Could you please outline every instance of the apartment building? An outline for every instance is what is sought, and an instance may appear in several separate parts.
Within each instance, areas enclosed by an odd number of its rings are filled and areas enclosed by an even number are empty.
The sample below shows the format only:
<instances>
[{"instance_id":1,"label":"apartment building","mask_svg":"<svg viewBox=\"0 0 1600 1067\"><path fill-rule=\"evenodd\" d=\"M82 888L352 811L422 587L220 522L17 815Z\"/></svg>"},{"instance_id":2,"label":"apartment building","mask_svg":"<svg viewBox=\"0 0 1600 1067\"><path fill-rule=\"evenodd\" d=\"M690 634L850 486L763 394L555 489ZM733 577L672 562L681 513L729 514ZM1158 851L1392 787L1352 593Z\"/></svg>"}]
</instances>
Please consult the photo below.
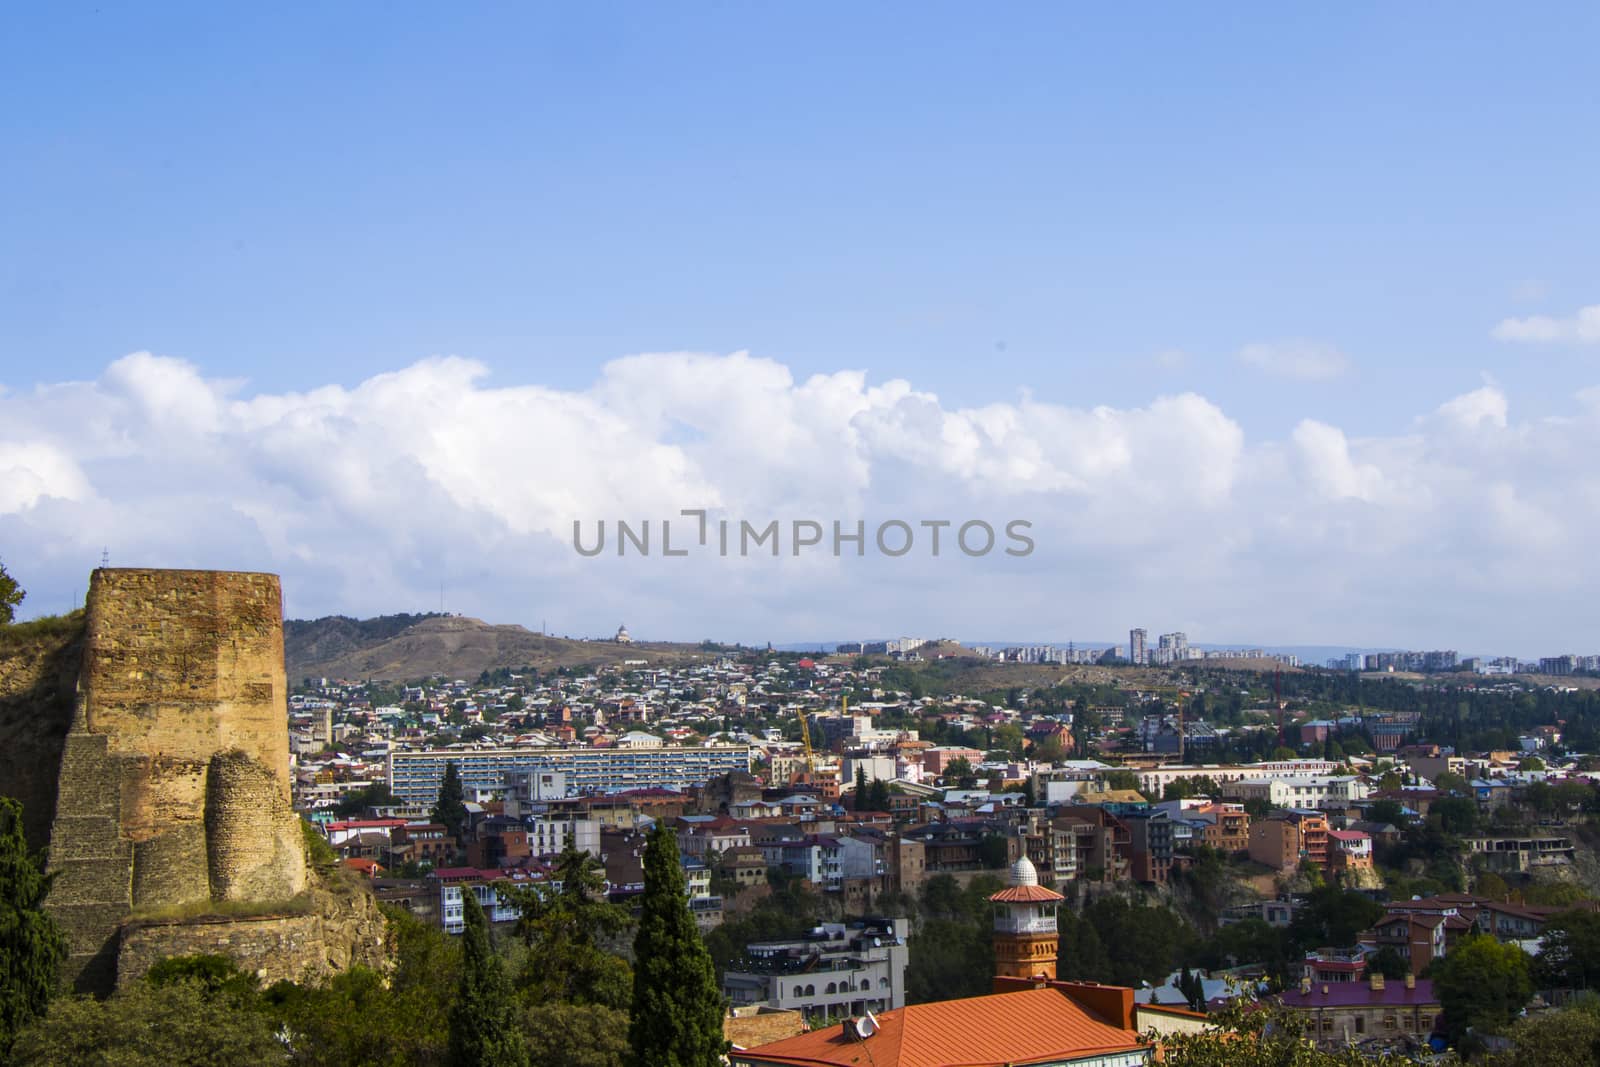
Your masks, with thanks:
<instances>
[{"instance_id":1,"label":"apartment building","mask_svg":"<svg viewBox=\"0 0 1600 1067\"><path fill-rule=\"evenodd\" d=\"M650 788L683 791L726 773L750 771L755 749L748 745L664 746L645 748L573 748L547 747L398 751L389 756L388 781L391 792L404 803L435 804L447 764L454 761L466 791L504 792L507 775L539 770L563 773L569 795Z\"/></svg>"},{"instance_id":2,"label":"apartment building","mask_svg":"<svg viewBox=\"0 0 1600 1067\"><path fill-rule=\"evenodd\" d=\"M857 1016L905 1007L904 976L909 957L906 941L910 926L905 918L893 919L870 919L853 924L823 924L799 940L753 943L747 947L742 965L725 973L722 989L733 1006L763 1003L780 1010L799 1010L809 1018Z\"/></svg>"}]
</instances>

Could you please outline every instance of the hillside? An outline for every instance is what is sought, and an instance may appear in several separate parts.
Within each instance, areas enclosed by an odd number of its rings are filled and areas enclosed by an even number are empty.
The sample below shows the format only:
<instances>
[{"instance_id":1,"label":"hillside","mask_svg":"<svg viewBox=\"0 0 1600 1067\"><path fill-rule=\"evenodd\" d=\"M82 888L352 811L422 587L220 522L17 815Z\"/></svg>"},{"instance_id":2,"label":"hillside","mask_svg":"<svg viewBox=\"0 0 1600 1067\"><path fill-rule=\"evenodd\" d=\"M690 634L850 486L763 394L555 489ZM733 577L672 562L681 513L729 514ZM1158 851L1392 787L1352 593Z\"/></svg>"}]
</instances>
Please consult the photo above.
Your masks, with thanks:
<instances>
[{"instance_id":1,"label":"hillside","mask_svg":"<svg viewBox=\"0 0 1600 1067\"><path fill-rule=\"evenodd\" d=\"M655 643L620 645L607 641L579 641L544 636L517 625L495 625L469 617L396 615L364 620L335 616L312 620L289 620L285 625L285 645L288 677L294 684L307 677L400 681L440 674L453 678L475 678L484 670L530 666L543 670L566 666L614 664L627 659L644 659L653 664L676 664L707 659L711 655L692 645Z\"/></svg>"}]
</instances>

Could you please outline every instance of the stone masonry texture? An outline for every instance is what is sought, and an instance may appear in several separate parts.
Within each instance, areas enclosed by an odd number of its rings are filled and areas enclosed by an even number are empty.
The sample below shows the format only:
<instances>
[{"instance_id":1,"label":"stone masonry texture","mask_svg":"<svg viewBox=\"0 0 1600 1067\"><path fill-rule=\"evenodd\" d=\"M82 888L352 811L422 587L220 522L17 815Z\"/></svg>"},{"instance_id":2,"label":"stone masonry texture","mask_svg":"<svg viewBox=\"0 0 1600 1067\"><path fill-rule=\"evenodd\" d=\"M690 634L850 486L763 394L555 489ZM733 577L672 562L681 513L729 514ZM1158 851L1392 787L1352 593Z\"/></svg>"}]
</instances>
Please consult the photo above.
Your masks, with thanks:
<instances>
[{"instance_id":1,"label":"stone masonry texture","mask_svg":"<svg viewBox=\"0 0 1600 1067\"><path fill-rule=\"evenodd\" d=\"M102 568L92 575L74 707L60 750L50 842L50 866L57 876L48 904L68 935L72 951L67 978L79 989L104 992L115 980L123 925L130 917L167 911L201 911L214 902L284 902L306 890L308 878L298 820L291 808L280 585L273 574ZM208 937L227 939L226 923L212 923Z\"/></svg>"}]
</instances>

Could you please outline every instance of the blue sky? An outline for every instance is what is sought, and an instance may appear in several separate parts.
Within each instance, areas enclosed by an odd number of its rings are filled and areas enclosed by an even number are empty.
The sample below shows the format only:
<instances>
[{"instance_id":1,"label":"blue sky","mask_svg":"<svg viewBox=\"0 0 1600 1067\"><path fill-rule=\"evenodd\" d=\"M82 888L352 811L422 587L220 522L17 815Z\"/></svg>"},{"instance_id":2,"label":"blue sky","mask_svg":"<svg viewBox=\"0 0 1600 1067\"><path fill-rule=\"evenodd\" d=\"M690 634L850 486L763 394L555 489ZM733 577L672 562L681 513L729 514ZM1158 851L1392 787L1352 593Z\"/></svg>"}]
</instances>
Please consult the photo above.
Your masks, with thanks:
<instances>
[{"instance_id":1,"label":"blue sky","mask_svg":"<svg viewBox=\"0 0 1600 1067\"><path fill-rule=\"evenodd\" d=\"M1596 37L1600 10L1587 4L1202 8L1177 4L1130 11L1081 5L609 5L589 12L506 4L459 12L402 4L242 9L233 5L61 5L0 14L0 193L10 207L0 234L0 379L14 400L50 384L96 381L129 352L177 359L236 399L344 388L444 355L481 363L473 388L592 393L611 361L643 352L749 353L785 367L793 380L863 370L867 387L902 378L950 412L998 404L1146 410L1159 396L1200 395L1243 432L1245 456L1290 440L1307 420L1391 451L1441 404L1487 386L1510 404L1510 430L1581 417L1580 390L1600 383L1579 310L1600 303ZM1376 588L1350 620L1299 637L1407 645L1461 608L1391 627ZM7 565L52 529L33 492L0 522ZM1249 627L1255 605L1215 603L1241 576L1230 569L1183 611ZM129 507L102 455L76 457L82 495ZM1590 462L1587 436L1517 462ZM73 564L31 552L48 585L69 588ZM1458 563L1488 569L1531 561L1466 547ZM140 554L204 557L151 533ZM1078 633L1118 632L1120 613L1084 617ZM1265 641L1300 624L1270 620L1266 630L1215 635ZM486 588L473 607L508 618L517 611ZM293 552L263 548L262 567L293 572ZM1536 318L1551 325L1499 331L1497 323ZM1377 463L1391 487L1418 484ZM916 628L873 616L852 623ZM1489 483L1502 474L1458 462Z\"/></svg>"}]
</instances>

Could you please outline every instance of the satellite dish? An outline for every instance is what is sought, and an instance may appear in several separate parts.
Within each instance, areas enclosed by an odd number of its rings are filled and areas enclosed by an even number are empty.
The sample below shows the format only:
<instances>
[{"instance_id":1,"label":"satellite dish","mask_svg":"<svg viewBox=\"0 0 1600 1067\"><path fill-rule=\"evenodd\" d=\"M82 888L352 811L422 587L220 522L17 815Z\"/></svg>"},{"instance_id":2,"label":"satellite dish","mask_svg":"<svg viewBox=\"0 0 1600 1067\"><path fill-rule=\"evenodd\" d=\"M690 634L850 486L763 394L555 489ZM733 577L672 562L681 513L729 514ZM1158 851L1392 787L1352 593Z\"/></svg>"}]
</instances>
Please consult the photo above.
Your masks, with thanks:
<instances>
[{"instance_id":1,"label":"satellite dish","mask_svg":"<svg viewBox=\"0 0 1600 1067\"><path fill-rule=\"evenodd\" d=\"M869 1013L865 1016L854 1020L854 1028L858 1038L865 1039L877 1032L878 1027L874 1017Z\"/></svg>"},{"instance_id":2,"label":"satellite dish","mask_svg":"<svg viewBox=\"0 0 1600 1067\"><path fill-rule=\"evenodd\" d=\"M872 1033L882 1028L874 1014L868 1009L865 1017L872 1029Z\"/></svg>"}]
</instances>

